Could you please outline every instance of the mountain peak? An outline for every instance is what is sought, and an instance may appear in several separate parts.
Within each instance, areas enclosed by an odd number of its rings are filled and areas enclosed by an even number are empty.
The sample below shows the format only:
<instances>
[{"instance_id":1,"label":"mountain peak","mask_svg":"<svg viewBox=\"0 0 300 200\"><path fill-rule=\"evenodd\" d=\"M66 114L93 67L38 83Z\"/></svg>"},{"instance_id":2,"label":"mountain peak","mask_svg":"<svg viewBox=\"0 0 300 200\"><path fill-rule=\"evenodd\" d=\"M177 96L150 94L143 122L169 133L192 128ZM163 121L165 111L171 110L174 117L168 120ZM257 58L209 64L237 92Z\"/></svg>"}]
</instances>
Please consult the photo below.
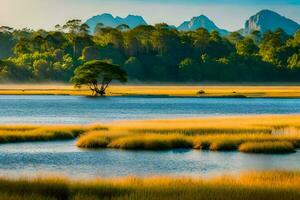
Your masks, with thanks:
<instances>
[{"instance_id":1,"label":"mountain peak","mask_svg":"<svg viewBox=\"0 0 300 200\"><path fill-rule=\"evenodd\" d=\"M204 15L200 15L196 17L193 17L190 21L186 21L181 24L178 28L178 30L187 31L193 31L198 29L199 28L204 28L208 30L210 32L214 30L218 31L221 35L224 35L228 34L228 31L221 29L215 25L215 23L206 16Z\"/></svg>"},{"instance_id":2,"label":"mountain peak","mask_svg":"<svg viewBox=\"0 0 300 200\"><path fill-rule=\"evenodd\" d=\"M253 31L257 30L262 32L263 33L269 30L273 31L279 28L281 28L287 33L291 35L293 35L300 27L300 25L296 22L281 15L271 10L264 9L252 16L246 21L245 26L244 32L245 34L249 34Z\"/></svg>"},{"instance_id":3,"label":"mountain peak","mask_svg":"<svg viewBox=\"0 0 300 200\"><path fill-rule=\"evenodd\" d=\"M133 15L129 14L127 17L123 18L118 16L114 17L114 16L108 13L103 13L103 14L95 16L91 18L86 21L86 24L88 24L90 28L90 32L93 33L95 28L98 23L102 23L106 26L115 28L116 27L122 24L126 24L131 28L133 28L140 25L147 25L146 21L143 18L143 17L137 15Z\"/></svg>"},{"instance_id":4,"label":"mountain peak","mask_svg":"<svg viewBox=\"0 0 300 200\"><path fill-rule=\"evenodd\" d=\"M134 15L130 14L125 18L142 18L142 17L138 15Z\"/></svg>"},{"instance_id":5,"label":"mountain peak","mask_svg":"<svg viewBox=\"0 0 300 200\"><path fill-rule=\"evenodd\" d=\"M271 14L280 15L274 11L267 9L262 9L264 10L260 10L257 14Z\"/></svg>"},{"instance_id":6,"label":"mountain peak","mask_svg":"<svg viewBox=\"0 0 300 200\"><path fill-rule=\"evenodd\" d=\"M206 19L210 20L208 17L202 14L196 17L193 18L200 19Z\"/></svg>"},{"instance_id":7,"label":"mountain peak","mask_svg":"<svg viewBox=\"0 0 300 200\"><path fill-rule=\"evenodd\" d=\"M100 15L97 16L99 16L112 17L114 17L109 13L104 13Z\"/></svg>"}]
</instances>

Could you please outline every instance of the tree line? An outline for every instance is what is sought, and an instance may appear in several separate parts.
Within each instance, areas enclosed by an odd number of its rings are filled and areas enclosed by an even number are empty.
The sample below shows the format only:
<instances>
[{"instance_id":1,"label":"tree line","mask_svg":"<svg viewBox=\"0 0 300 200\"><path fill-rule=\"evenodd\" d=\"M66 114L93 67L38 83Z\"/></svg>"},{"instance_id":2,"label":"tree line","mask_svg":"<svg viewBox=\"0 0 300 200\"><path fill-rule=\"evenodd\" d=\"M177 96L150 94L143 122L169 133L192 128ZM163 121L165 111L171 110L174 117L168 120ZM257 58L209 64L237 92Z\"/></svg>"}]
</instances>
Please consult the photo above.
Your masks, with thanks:
<instances>
[{"instance_id":1,"label":"tree line","mask_svg":"<svg viewBox=\"0 0 300 200\"><path fill-rule=\"evenodd\" d=\"M90 33L87 25L78 20L70 20L64 26L56 25L54 31L39 30L35 31L29 29L15 30L9 27L0 27L0 81L30 82L43 81L59 81L68 82L74 73L75 69L87 62L97 60L121 66L127 73L130 81L145 82L186 82L209 81L229 82L300 81L300 30L292 36L287 34L281 29L262 33L255 31L245 37L237 32L233 32L223 37L216 31L208 32L205 28L200 28L195 31L179 31L166 24L144 25L131 29L126 25L121 25L116 28L106 27L100 23L96 26L94 33Z\"/></svg>"}]
</instances>

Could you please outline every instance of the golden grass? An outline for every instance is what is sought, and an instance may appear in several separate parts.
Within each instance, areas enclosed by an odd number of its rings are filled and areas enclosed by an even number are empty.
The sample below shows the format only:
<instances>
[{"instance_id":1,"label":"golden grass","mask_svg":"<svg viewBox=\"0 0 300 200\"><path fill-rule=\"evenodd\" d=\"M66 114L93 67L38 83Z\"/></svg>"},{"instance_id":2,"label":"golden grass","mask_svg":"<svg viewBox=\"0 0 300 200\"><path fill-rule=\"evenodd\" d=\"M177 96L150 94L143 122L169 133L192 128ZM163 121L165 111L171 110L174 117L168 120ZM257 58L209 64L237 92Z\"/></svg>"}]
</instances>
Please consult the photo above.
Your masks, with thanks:
<instances>
[{"instance_id":1,"label":"golden grass","mask_svg":"<svg viewBox=\"0 0 300 200\"><path fill-rule=\"evenodd\" d=\"M247 133L275 133L284 129L290 129L294 128L296 132L300 126L300 115L268 115L254 116L249 116L221 117L196 118L174 119L145 120L135 121L128 121L112 123L110 127L114 129L126 130L130 130L132 132L143 133L152 132L159 133L169 133L178 132L189 135L200 134L212 134L216 133L218 134L222 133L227 134L238 133L236 134Z\"/></svg>"},{"instance_id":2,"label":"golden grass","mask_svg":"<svg viewBox=\"0 0 300 200\"><path fill-rule=\"evenodd\" d=\"M300 115L262 115L254 116L249 116L236 116L232 117L228 116L224 117L193 118L187 119L178 119L146 120L125 122L119 122L112 125L118 128L129 128L132 130L136 129L149 131L158 130L169 130L173 131L184 130L192 130L196 129L203 130L203 132L210 131L210 132L227 133L240 132L238 131L249 132L262 132L271 133L274 129L291 128L300 128Z\"/></svg>"},{"instance_id":3,"label":"golden grass","mask_svg":"<svg viewBox=\"0 0 300 200\"><path fill-rule=\"evenodd\" d=\"M189 86L179 85L166 85L162 86L156 85L113 85L108 88L107 95L112 96L124 96L143 95L166 96L183 96L194 97L198 96L203 97L237 97L241 96L250 97L291 97L300 98L300 86L290 86L292 85L280 86L273 85L267 86L246 86L248 85L241 86L237 85L219 86L193 85ZM0 95L85 95L92 95L88 88L84 87L81 89L75 89L72 85L52 84L38 84L34 85L27 84L23 85L0 85ZM197 93L200 91L204 91L205 93L200 95Z\"/></svg>"},{"instance_id":4,"label":"golden grass","mask_svg":"<svg viewBox=\"0 0 300 200\"><path fill-rule=\"evenodd\" d=\"M111 141L106 147L110 148L130 149L135 150L139 149L146 150L163 150L179 148L190 148L194 147L190 139L181 135L160 135L154 134L152 135L145 135L131 136L121 137ZM80 145L80 138L78 141L79 147Z\"/></svg>"},{"instance_id":5,"label":"golden grass","mask_svg":"<svg viewBox=\"0 0 300 200\"><path fill-rule=\"evenodd\" d=\"M293 144L291 142L281 141L280 142L276 141L277 142L250 142L242 144L239 147L239 151L249 153L291 153L295 151L294 148Z\"/></svg>"},{"instance_id":6,"label":"golden grass","mask_svg":"<svg viewBox=\"0 0 300 200\"><path fill-rule=\"evenodd\" d=\"M294 148L300 148L300 134L299 130L300 116L285 116L256 116L234 117L223 117L211 118L189 119L149 120L141 121L115 122L108 124L108 131L94 131L83 134L77 141L77 146L84 148L111 148L130 149L159 150L181 148L208 149L213 151L238 150L240 145L249 142L291 142Z\"/></svg>"},{"instance_id":7,"label":"golden grass","mask_svg":"<svg viewBox=\"0 0 300 200\"><path fill-rule=\"evenodd\" d=\"M270 144L267 142L273 142L274 147L284 148L280 145L288 143L291 144L292 151L293 149L300 146L296 146L300 144L300 134L294 134L274 135L266 134L224 134L202 135L193 135L195 136L174 133L172 134L155 134L127 133L120 133L109 131L92 131L80 136L77 142L77 146L83 148L111 148L131 150L163 150L180 148L191 149L208 149L214 151L226 151L239 150L239 147L244 144L250 142L256 144ZM266 153L270 153L267 149L265 146ZM276 153L275 149L272 153ZM247 152L246 150L241 152ZM263 149L261 149L262 154Z\"/></svg>"},{"instance_id":8,"label":"golden grass","mask_svg":"<svg viewBox=\"0 0 300 200\"><path fill-rule=\"evenodd\" d=\"M208 149L216 151L221 150L237 150L240 145L247 142L272 142L276 141L291 142L295 148L300 148L300 116L286 115L278 116L256 116L234 117L223 117L190 119L175 119L135 121L115 122L109 123L104 126L100 125L4 125L0 125L0 143L11 142L36 141L43 141L63 139L73 139L81 136L76 144L83 148L111 148L134 149L146 149L151 150L181 148Z\"/></svg>"},{"instance_id":9,"label":"golden grass","mask_svg":"<svg viewBox=\"0 0 300 200\"><path fill-rule=\"evenodd\" d=\"M296 171L264 171L259 172L251 172L243 173L238 176L224 176L206 179L200 178L195 179L189 178L153 177L145 178L138 178L132 177L120 179L108 179L110 180L99 179L88 181L74 181L64 178L36 178L30 179L26 178L16 179L12 179L0 178L0 199L11 199L20 200L31 199L35 200L39 199L66 199L75 200L79 199L84 200L102 199L121 200L133 199L146 200L151 199L159 200L161 199L190 200L194 199L205 200L209 199L214 200L258 200L262 199L283 200L293 200L300 199L300 172Z\"/></svg>"},{"instance_id":10,"label":"golden grass","mask_svg":"<svg viewBox=\"0 0 300 200\"><path fill-rule=\"evenodd\" d=\"M85 132L93 130L105 130L106 128L99 125L82 126L76 125L0 125L0 143L24 142L29 141L45 141L56 140L73 139L77 137Z\"/></svg>"}]
</instances>

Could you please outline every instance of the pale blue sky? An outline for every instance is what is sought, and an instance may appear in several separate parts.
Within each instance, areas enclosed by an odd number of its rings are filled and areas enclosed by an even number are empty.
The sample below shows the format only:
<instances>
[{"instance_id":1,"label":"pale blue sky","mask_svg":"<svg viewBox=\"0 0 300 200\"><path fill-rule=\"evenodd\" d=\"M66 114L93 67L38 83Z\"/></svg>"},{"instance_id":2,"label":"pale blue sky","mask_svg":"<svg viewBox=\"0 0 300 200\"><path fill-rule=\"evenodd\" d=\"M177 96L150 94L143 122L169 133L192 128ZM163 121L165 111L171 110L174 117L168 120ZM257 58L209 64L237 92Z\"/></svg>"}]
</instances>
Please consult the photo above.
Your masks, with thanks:
<instances>
[{"instance_id":1,"label":"pale blue sky","mask_svg":"<svg viewBox=\"0 0 300 200\"><path fill-rule=\"evenodd\" d=\"M133 14L142 15L148 23L155 24L153 23L164 22L171 24L178 25L182 22L189 19L194 16L204 14L214 21L218 26L232 31L243 27L245 20L257 12L262 9L271 9L300 23L300 0L209 0L0 0L1 4L0 9L0 25L6 25L18 28L27 27L35 29L41 28L50 29L57 24L62 24L69 19L76 18L84 20L94 15L106 12L124 17L129 14Z\"/></svg>"}]
</instances>

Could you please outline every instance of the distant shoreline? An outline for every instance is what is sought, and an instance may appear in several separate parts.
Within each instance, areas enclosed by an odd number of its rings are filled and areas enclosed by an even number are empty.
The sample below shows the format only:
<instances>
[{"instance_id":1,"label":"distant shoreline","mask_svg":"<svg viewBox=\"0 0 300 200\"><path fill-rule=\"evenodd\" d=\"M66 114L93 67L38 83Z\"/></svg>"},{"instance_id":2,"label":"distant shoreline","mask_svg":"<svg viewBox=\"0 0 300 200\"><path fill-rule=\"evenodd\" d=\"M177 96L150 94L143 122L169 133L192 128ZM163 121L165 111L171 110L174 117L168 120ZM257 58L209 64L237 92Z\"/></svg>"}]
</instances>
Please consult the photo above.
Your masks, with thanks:
<instances>
[{"instance_id":1,"label":"distant shoreline","mask_svg":"<svg viewBox=\"0 0 300 200\"><path fill-rule=\"evenodd\" d=\"M199 85L198 86L194 85L113 85L108 88L107 95L108 96L146 97L188 97L211 98L300 98L300 85L243 85ZM72 85L54 84L8 84L6 85L0 85L0 95L59 95L82 96L91 96L91 91L86 87L79 89L74 88Z\"/></svg>"}]
</instances>

